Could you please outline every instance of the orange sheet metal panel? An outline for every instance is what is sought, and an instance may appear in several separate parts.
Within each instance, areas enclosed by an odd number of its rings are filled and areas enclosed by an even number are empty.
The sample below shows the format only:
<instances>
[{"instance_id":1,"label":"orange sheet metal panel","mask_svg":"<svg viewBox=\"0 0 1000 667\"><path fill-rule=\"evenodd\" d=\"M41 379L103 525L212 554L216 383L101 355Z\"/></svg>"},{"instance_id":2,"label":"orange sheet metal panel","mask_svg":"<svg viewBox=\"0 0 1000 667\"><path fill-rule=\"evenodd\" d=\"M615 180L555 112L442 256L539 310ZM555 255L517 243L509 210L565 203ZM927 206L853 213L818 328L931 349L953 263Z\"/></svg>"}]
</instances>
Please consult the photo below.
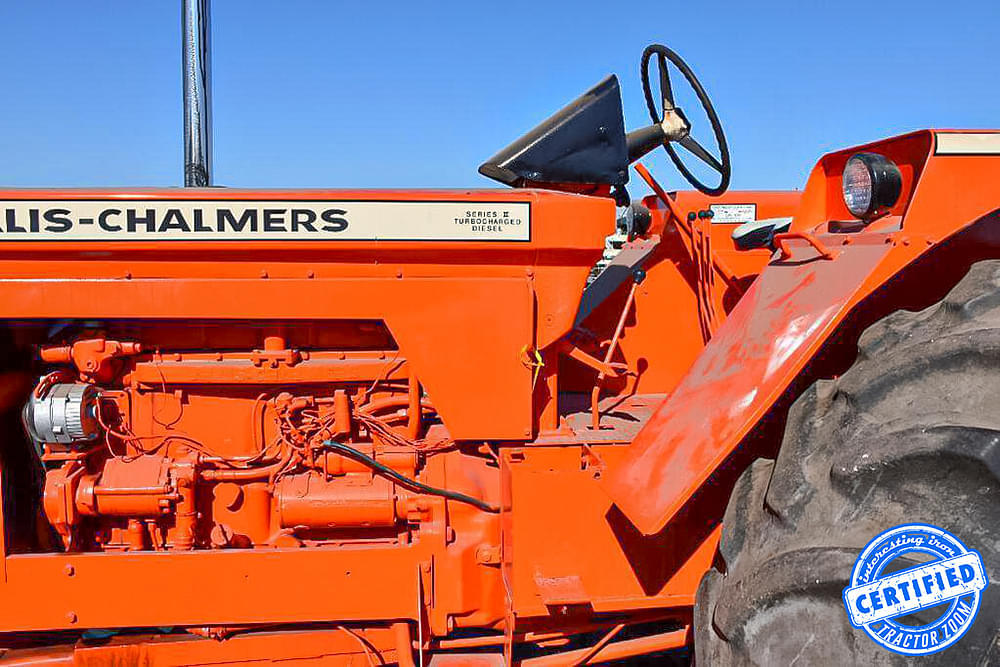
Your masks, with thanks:
<instances>
[{"instance_id":1,"label":"orange sheet metal panel","mask_svg":"<svg viewBox=\"0 0 1000 667\"><path fill-rule=\"evenodd\" d=\"M1000 180L1000 156L964 155L935 155L935 133L920 132L828 155L813 170L792 230L812 229L822 244L834 250L834 260L825 260L802 240L792 240L793 257L772 262L738 305L675 390L637 436L623 462L608 475L604 486L615 503L644 534L654 534L668 524L764 414L827 338L850 309L926 251L997 209L995 184ZM862 149L886 154L902 167L904 196L888 217L872 225L872 230L851 234L823 234L827 221L848 218L840 193L840 175L847 158Z\"/></svg>"},{"instance_id":2,"label":"orange sheet metal panel","mask_svg":"<svg viewBox=\"0 0 1000 667\"><path fill-rule=\"evenodd\" d=\"M583 605L599 612L691 606L701 576L710 565L718 540L718 523L700 516L684 530L648 537L640 535L614 507L598 487L602 467L582 468L583 453L579 447L535 447L503 452L505 485L509 487L509 518L504 557L509 563L508 575L514 613L521 618L560 614L563 606ZM627 449L623 446L607 446L594 448L601 460L609 466L616 464Z\"/></svg>"},{"instance_id":3,"label":"orange sheet metal panel","mask_svg":"<svg viewBox=\"0 0 1000 667\"><path fill-rule=\"evenodd\" d=\"M456 439L529 439L532 435L531 370L523 361L523 350L546 345L569 330L585 279L614 223L613 203L606 199L539 191L273 191L163 189L118 191L22 190L0 192L0 314L7 318L318 320L383 319ZM227 201L330 206L336 205L350 219L358 205L369 226L384 223L397 237L413 225L413 240L341 240L335 236L322 240L262 240L252 235L246 240L151 241L149 232L135 239L122 232L103 232L110 240L35 241L31 221L42 216L36 227L45 227L44 201L60 201L66 209L98 201L88 218L73 219L84 238L91 238L100 211L135 209L137 215L167 199L175 207ZM444 220L445 229L421 240L422 208L409 220L400 205L446 204L460 215L478 216L477 208L492 214L517 206L530 211L530 230L499 240L440 240L440 234L467 235L468 224ZM120 213L108 225L122 228ZM184 237L172 227L169 239ZM54 213L59 221L74 215ZM161 225L167 215L158 208Z\"/></svg>"},{"instance_id":4,"label":"orange sheet metal panel","mask_svg":"<svg viewBox=\"0 0 1000 667\"><path fill-rule=\"evenodd\" d=\"M817 260L814 250L797 246L798 253L813 260L803 264L794 261L770 266L738 304L671 395L633 442L627 462L608 479L607 488L621 509L647 534L655 533L675 514L732 451L731 442L738 440L787 385L790 366L804 362L805 343L824 332L844 313L849 298L889 249L881 238L865 244L854 244L834 261Z\"/></svg>"},{"instance_id":5,"label":"orange sheet metal panel","mask_svg":"<svg viewBox=\"0 0 1000 667\"><path fill-rule=\"evenodd\" d=\"M544 347L569 330L588 271L603 252L604 238L614 231L615 208L612 199L538 190L280 190L131 188L114 190L82 189L32 189L0 190L0 278L66 279L187 278L316 279L334 277L364 278L371 277L520 277L532 280L538 307L538 347ZM160 202L200 202L222 205L226 202L261 202L261 216L268 202L337 205L350 221L353 205L363 206L364 238L352 239L330 234L318 241L299 235L264 234L262 221L259 235L230 236L218 241L208 233L188 242L183 234L171 228L162 238L148 232L134 237L118 232L100 237L107 240L75 240L52 232L37 240L23 203L44 201L106 201L102 209L153 206ZM424 231L428 224L425 213L406 214L408 204L455 204L457 216L475 216L480 209L503 213L505 205L527 207L530 226L528 233L496 235L485 231L479 239L464 231L468 225L455 221L454 229ZM381 239L377 221L382 219L393 236ZM89 217L90 223L78 226L91 239L96 222ZM403 241L400 236L412 226L412 238ZM46 230L43 213L35 226ZM17 209L18 217L8 219L8 209ZM268 306L280 307L281 300L267 302ZM476 308L487 308L489 304L480 302ZM173 315L161 309L162 318ZM117 217L114 226L124 226Z\"/></svg>"},{"instance_id":6,"label":"orange sheet metal panel","mask_svg":"<svg viewBox=\"0 0 1000 667\"><path fill-rule=\"evenodd\" d=\"M178 667L196 665L280 664L289 666L344 665L371 665L377 654L379 660L394 663L397 659L398 642L389 628L365 629L345 628L290 632L283 631L240 633L238 625L224 641L191 635L163 635L112 637L99 642L31 649L12 650L4 654L4 665L36 665L78 667L104 667L108 665L146 665L160 667Z\"/></svg>"},{"instance_id":7,"label":"orange sheet metal panel","mask_svg":"<svg viewBox=\"0 0 1000 667\"><path fill-rule=\"evenodd\" d=\"M242 624L260 622L310 622L348 619L365 620L417 617L418 563L431 556L424 548L386 548L235 550L174 553L19 555L6 557L6 581L0 588L2 598L32 603L0 605L0 626L6 631L38 630L60 628L145 627L184 625ZM126 594L110 595L109 588Z\"/></svg>"},{"instance_id":8,"label":"orange sheet metal panel","mask_svg":"<svg viewBox=\"0 0 1000 667\"><path fill-rule=\"evenodd\" d=\"M46 281L15 279L0 280L0 318L162 319L169 318L210 319L383 319L400 347L400 353L416 371L455 439L484 438L527 439L531 434L531 371L521 361L521 350L533 343L532 285L526 278L450 279L416 278L407 280L385 279L272 280L152 279L68 281ZM484 379L477 393L469 392L467 386Z\"/></svg>"},{"instance_id":9,"label":"orange sheet metal panel","mask_svg":"<svg viewBox=\"0 0 1000 667\"><path fill-rule=\"evenodd\" d=\"M664 204L654 197L646 197L643 202L653 211L652 232L661 235L662 241L646 264L647 275L635 294L634 315L630 316L619 344L620 352L638 377L637 384L643 392L671 392L704 348L705 342L698 325L698 300L693 285L697 284L697 266L691 255L689 243L673 223L667 223ZM801 193L731 192L717 198L709 198L697 192L677 192L676 207L682 215L706 209L715 202L730 203L744 207L751 201L758 218L792 216ZM737 250L731 236L738 224L713 222L705 225L712 237L713 251L747 286L769 261L771 252L765 249ZM623 300L612 298L600 307L585 325L596 330L612 329L621 311ZM723 318L743 294L715 276L715 311ZM679 322L690 322L691 326L675 326Z\"/></svg>"}]
</instances>

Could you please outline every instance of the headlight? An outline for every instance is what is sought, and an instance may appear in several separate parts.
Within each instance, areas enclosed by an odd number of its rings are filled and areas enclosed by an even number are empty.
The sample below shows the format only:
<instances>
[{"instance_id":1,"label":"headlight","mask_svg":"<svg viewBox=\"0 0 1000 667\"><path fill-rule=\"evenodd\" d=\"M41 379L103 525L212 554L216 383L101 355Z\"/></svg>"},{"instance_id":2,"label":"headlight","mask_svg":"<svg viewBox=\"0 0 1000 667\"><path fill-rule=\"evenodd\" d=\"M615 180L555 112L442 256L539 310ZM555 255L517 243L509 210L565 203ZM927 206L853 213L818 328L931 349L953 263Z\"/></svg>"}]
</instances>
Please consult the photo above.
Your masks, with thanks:
<instances>
[{"instance_id":1,"label":"headlight","mask_svg":"<svg viewBox=\"0 0 1000 667\"><path fill-rule=\"evenodd\" d=\"M842 179L844 201L851 214L861 219L867 219L895 205L900 195L902 182L900 170L891 160L874 153L859 153L849 158L845 166Z\"/></svg>"}]
</instances>

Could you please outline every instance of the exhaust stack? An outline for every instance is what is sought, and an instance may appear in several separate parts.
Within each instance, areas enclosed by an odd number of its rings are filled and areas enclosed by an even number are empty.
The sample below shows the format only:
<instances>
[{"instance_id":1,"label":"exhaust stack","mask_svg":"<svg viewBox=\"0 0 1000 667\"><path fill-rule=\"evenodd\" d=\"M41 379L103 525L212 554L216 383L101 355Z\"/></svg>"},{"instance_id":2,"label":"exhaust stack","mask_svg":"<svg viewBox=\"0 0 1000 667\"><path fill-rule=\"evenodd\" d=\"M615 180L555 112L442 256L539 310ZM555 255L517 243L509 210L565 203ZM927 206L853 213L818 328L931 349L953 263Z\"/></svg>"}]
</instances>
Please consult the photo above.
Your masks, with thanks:
<instances>
[{"instance_id":1,"label":"exhaust stack","mask_svg":"<svg viewBox=\"0 0 1000 667\"><path fill-rule=\"evenodd\" d=\"M211 99L210 0L182 0L184 115L184 144L185 148L184 187L211 187L212 136L211 119Z\"/></svg>"}]
</instances>

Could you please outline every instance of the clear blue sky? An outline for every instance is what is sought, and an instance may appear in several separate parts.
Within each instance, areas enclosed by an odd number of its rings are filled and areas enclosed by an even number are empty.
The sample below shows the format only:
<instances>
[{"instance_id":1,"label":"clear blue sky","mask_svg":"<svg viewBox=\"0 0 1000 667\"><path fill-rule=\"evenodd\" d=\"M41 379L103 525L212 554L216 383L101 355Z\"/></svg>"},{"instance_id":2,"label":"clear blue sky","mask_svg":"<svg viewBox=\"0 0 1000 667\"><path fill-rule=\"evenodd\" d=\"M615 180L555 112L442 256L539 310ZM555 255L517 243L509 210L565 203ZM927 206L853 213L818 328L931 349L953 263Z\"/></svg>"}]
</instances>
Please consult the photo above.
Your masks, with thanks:
<instances>
[{"instance_id":1,"label":"clear blue sky","mask_svg":"<svg viewBox=\"0 0 1000 667\"><path fill-rule=\"evenodd\" d=\"M1000 128L1000 2L843 1L649 2L379 2L213 0L215 182L229 186L380 187L458 187L491 185L475 171L484 159L612 71L622 79L627 128L647 123L637 71L641 49L652 40L672 46L693 66L714 101L730 139L736 188L798 188L822 152L925 126ZM181 183L180 1L4 0L0 6L0 184L16 186L177 185ZM672 188L682 184L661 150L648 164Z\"/></svg>"}]
</instances>

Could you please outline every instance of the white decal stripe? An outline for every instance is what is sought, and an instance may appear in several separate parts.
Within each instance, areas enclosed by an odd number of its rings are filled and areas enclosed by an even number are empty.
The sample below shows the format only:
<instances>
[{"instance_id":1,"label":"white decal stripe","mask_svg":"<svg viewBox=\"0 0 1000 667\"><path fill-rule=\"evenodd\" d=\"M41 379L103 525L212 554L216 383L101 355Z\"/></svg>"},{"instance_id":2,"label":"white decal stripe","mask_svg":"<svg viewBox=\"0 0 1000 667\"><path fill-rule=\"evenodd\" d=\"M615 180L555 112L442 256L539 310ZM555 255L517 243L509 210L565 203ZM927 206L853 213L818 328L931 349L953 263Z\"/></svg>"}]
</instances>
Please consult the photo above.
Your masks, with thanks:
<instances>
[{"instance_id":1,"label":"white decal stripe","mask_svg":"<svg viewBox=\"0 0 1000 667\"><path fill-rule=\"evenodd\" d=\"M262 200L62 200L0 201L0 243L7 241L203 241L207 240L270 241L292 240L435 241L478 241L493 242L530 240L530 204L526 202L482 202Z\"/></svg>"},{"instance_id":2,"label":"white decal stripe","mask_svg":"<svg viewBox=\"0 0 1000 667\"><path fill-rule=\"evenodd\" d=\"M940 155L1000 155L1000 133L940 133L936 135L937 143L935 154Z\"/></svg>"}]
</instances>

